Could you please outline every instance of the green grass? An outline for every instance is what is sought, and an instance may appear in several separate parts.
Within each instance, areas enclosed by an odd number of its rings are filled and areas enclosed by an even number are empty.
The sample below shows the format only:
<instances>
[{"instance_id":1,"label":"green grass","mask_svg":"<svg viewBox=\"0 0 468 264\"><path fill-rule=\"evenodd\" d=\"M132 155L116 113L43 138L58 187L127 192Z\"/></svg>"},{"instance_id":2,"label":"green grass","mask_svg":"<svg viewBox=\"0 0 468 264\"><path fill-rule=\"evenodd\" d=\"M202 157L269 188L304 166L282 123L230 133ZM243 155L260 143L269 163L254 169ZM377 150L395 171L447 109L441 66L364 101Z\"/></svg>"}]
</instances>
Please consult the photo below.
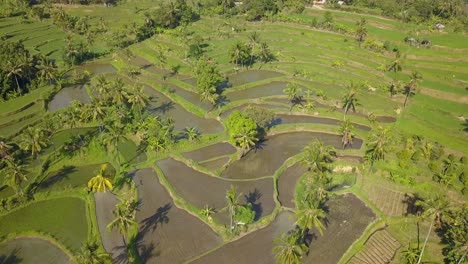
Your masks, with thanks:
<instances>
[{"instance_id":1,"label":"green grass","mask_svg":"<svg viewBox=\"0 0 468 264\"><path fill-rule=\"evenodd\" d=\"M34 231L47 233L58 239L59 241L75 251L78 251L82 243L86 241L88 232L86 216L86 208L85 203L82 199L69 197L67 198L59 198L37 202L31 204L25 207L14 211L4 216L0 217L0 233L3 234L27 232L31 230Z\"/></svg>"},{"instance_id":2,"label":"green grass","mask_svg":"<svg viewBox=\"0 0 468 264\"><path fill-rule=\"evenodd\" d=\"M41 181L40 188L41 191L55 191L64 190L68 188L86 188L88 182L92 177L96 176L102 164L91 164L93 165L78 166L80 167L66 166L60 170L49 172L45 179ZM115 169L108 163L107 174L109 179L112 179L115 174Z\"/></svg>"}]
</instances>

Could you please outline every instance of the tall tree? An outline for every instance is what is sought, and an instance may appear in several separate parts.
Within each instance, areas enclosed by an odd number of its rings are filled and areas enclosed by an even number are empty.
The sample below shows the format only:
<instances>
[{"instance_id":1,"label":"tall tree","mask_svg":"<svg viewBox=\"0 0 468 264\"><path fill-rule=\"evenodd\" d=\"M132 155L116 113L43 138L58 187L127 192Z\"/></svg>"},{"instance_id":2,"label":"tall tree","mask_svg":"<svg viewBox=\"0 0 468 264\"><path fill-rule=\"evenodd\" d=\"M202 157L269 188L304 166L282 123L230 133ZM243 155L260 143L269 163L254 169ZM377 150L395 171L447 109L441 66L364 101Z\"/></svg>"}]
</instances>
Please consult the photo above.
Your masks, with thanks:
<instances>
[{"instance_id":1,"label":"tall tree","mask_svg":"<svg viewBox=\"0 0 468 264\"><path fill-rule=\"evenodd\" d=\"M433 196L426 199L416 201L416 206L422 207L423 211L422 217L430 220L430 226L421 250L417 264L421 263L424 252L426 246L434 224L439 227L441 226L442 217L448 209L449 204L444 196L440 196L437 194Z\"/></svg>"},{"instance_id":2,"label":"tall tree","mask_svg":"<svg viewBox=\"0 0 468 264\"><path fill-rule=\"evenodd\" d=\"M351 108L355 113L355 107L359 104L358 101L356 88L353 82L347 87L347 89L343 95L342 98L342 102L343 106L342 107L344 111L344 120L346 119L346 115Z\"/></svg>"},{"instance_id":3,"label":"tall tree","mask_svg":"<svg viewBox=\"0 0 468 264\"><path fill-rule=\"evenodd\" d=\"M106 227L110 230L117 228L123 238L124 243L126 244L128 233L131 227L137 225L135 218L135 213L138 208L138 202L130 200L126 200L118 204L113 212L115 219Z\"/></svg>"},{"instance_id":4,"label":"tall tree","mask_svg":"<svg viewBox=\"0 0 468 264\"><path fill-rule=\"evenodd\" d=\"M413 71L410 77L410 80L408 84L404 86L404 92L405 96L404 107L406 107L407 103L409 97L415 94L420 82L422 78L422 76L419 72L415 71Z\"/></svg>"},{"instance_id":5,"label":"tall tree","mask_svg":"<svg viewBox=\"0 0 468 264\"><path fill-rule=\"evenodd\" d=\"M39 155L39 154L42 150L42 148L47 146L47 137L43 129L36 127L32 127L30 126L26 128L26 130L21 135L20 148L26 151L30 151L32 156L38 159Z\"/></svg>"},{"instance_id":6,"label":"tall tree","mask_svg":"<svg viewBox=\"0 0 468 264\"><path fill-rule=\"evenodd\" d=\"M7 160L6 176L3 183L9 186L15 191L16 195L22 195L23 191L22 186L23 182L28 181L27 177L26 176L26 172L23 165L16 164L15 162L11 160Z\"/></svg>"},{"instance_id":7,"label":"tall tree","mask_svg":"<svg viewBox=\"0 0 468 264\"><path fill-rule=\"evenodd\" d=\"M387 71L393 71L394 73L394 81L396 81L397 77L397 72L403 71L402 70L403 62L403 58L398 50L395 54L395 57L388 66L387 69Z\"/></svg>"},{"instance_id":8,"label":"tall tree","mask_svg":"<svg viewBox=\"0 0 468 264\"><path fill-rule=\"evenodd\" d=\"M260 41L260 35L255 31L252 32L248 34L250 53L250 60L249 64L252 65L254 61L254 56L256 49L257 45L259 45Z\"/></svg>"},{"instance_id":9,"label":"tall tree","mask_svg":"<svg viewBox=\"0 0 468 264\"><path fill-rule=\"evenodd\" d=\"M380 126L377 131L371 134L367 143L366 153L366 157L371 163L371 168L375 161L385 159L385 155L389 150L390 145L391 146L391 127L384 127Z\"/></svg>"},{"instance_id":10,"label":"tall tree","mask_svg":"<svg viewBox=\"0 0 468 264\"><path fill-rule=\"evenodd\" d=\"M324 210L318 207L318 203L312 202L314 203L307 203L307 206L303 208L296 211L296 220L295 224L299 226L303 231L304 237L312 228L316 228L322 236L325 229L323 222L326 218L326 214Z\"/></svg>"},{"instance_id":11,"label":"tall tree","mask_svg":"<svg viewBox=\"0 0 468 264\"><path fill-rule=\"evenodd\" d=\"M355 33L356 37L356 40L359 42L359 48L366 38L368 33L367 30L366 26L367 24L367 20L363 17L362 16L360 20L356 22L356 26L357 26Z\"/></svg>"},{"instance_id":12,"label":"tall tree","mask_svg":"<svg viewBox=\"0 0 468 264\"><path fill-rule=\"evenodd\" d=\"M229 190L226 193L226 199L227 207L229 212L230 218L230 230L232 231L234 230L233 221L233 220L235 216L236 209L239 205L239 200L240 194L237 193L237 188L233 185L231 185Z\"/></svg>"},{"instance_id":13,"label":"tall tree","mask_svg":"<svg viewBox=\"0 0 468 264\"><path fill-rule=\"evenodd\" d=\"M40 56L40 59L38 65L36 65L37 70L37 74L41 80L42 81L48 81L49 83L56 80L58 72L55 64L54 61L50 60L45 56Z\"/></svg>"},{"instance_id":14,"label":"tall tree","mask_svg":"<svg viewBox=\"0 0 468 264\"><path fill-rule=\"evenodd\" d=\"M295 83L288 83L287 88L283 90L283 94L284 92L288 97L289 101L290 99L291 104L290 111L295 105L299 104L302 105L302 88L301 88Z\"/></svg>"},{"instance_id":15,"label":"tall tree","mask_svg":"<svg viewBox=\"0 0 468 264\"><path fill-rule=\"evenodd\" d=\"M78 263L83 264L98 264L111 263L112 259L111 258L107 253L100 251L98 244L94 241L87 241L82 247L77 258Z\"/></svg>"},{"instance_id":16,"label":"tall tree","mask_svg":"<svg viewBox=\"0 0 468 264\"><path fill-rule=\"evenodd\" d=\"M335 149L331 146L326 146L320 141L313 141L303 149L303 157L301 162L306 166L313 171L318 173L322 173L327 172L331 170L330 165L333 161L333 157L337 155L336 154Z\"/></svg>"},{"instance_id":17,"label":"tall tree","mask_svg":"<svg viewBox=\"0 0 468 264\"><path fill-rule=\"evenodd\" d=\"M340 125L339 131L342 137L342 146L344 150L348 145L352 145L354 136L352 132L352 131L354 128L353 124L351 123L349 119L345 119Z\"/></svg>"},{"instance_id":18,"label":"tall tree","mask_svg":"<svg viewBox=\"0 0 468 264\"><path fill-rule=\"evenodd\" d=\"M114 189L113 188L111 181L106 177L105 176L105 175L107 171L107 164L103 164L100 168L96 176L95 176L89 180L87 185L90 190L94 192L104 192L109 189L110 190Z\"/></svg>"},{"instance_id":19,"label":"tall tree","mask_svg":"<svg viewBox=\"0 0 468 264\"><path fill-rule=\"evenodd\" d=\"M250 53L250 51L249 46L242 42L236 42L231 48L229 52L230 58L230 62L239 65L244 66L249 63Z\"/></svg>"},{"instance_id":20,"label":"tall tree","mask_svg":"<svg viewBox=\"0 0 468 264\"><path fill-rule=\"evenodd\" d=\"M307 251L307 246L300 241L303 239L296 239L293 234L289 235L283 233L280 237L276 238L275 241L276 246L272 249L276 256L276 262L279 264L300 264L302 255Z\"/></svg>"},{"instance_id":21,"label":"tall tree","mask_svg":"<svg viewBox=\"0 0 468 264\"><path fill-rule=\"evenodd\" d=\"M136 84L138 85L133 86L128 95L127 94L128 100L128 101L131 105L131 109L135 108L137 109L140 116L140 118L142 114L142 110L147 106L149 98L144 91L144 87L142 85Z\"/></svg>"}]
</instances>

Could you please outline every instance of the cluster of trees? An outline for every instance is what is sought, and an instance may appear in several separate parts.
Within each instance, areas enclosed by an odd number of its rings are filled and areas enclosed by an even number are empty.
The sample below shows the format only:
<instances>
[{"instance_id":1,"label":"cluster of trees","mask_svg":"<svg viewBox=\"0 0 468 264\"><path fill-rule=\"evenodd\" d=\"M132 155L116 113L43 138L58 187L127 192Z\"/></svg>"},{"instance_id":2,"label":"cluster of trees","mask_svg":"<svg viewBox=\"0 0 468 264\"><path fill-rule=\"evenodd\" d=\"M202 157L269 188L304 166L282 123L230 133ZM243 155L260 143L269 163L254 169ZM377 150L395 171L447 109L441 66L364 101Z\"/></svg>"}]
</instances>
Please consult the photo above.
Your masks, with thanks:
<instances>
[{"instance_id":1,"label":"cluster of trees","mask_svg":"<svg viewBox=\"0 0 468 264\"><path fill-rule=\"evenodd\" d=\"M251 148L255 147L258 142L262 140L273 121L275 116L271 110L264 108L254 106L250 106L242 113L236 110L227 118L225 123L229 136L229 140L236 146L240 147L243 151L241 156L244 156Z\"/></svg>"},{"instance_id":2,"label":"cluster of trees","mask_svg":"<svg viewBox=\"0 0 468 264\"><path fill-rule=\"evenodd\" d=\"M237 188L233 185L231 185L229 190L227 190L226 195L226 202L230 217L230 231L233 233L237 232L240 225L245 227L249 224L253 222L255 218L255 212L252 208L252 204L248 202L244 205L240 205L239 198L243 195L237 192Z\"/></svg>"},{"instance_id":3,"label":"cluster of trees","mask_svg":"<svg viewBox=\"0 0 468 264\"><path fill-rule=\"evenodd\" d=\"M219 71L215 62L210 60L206 58L200 58L197 62L196 66L194 69L194 73L197 79L197 89L199 94L202 101L208 101L213 105L217 105L220 101L221 98L220 95L222 91L219 86L227 80L220 75Z\"/></svg>"},{"instance_id":4,"label":"cluster of trees","mask_svg":"<svg viewBox=\"0 0 468 264\"><path fill-rule=\"evenodd\" d=\"M358 7L375 8L381 10L383 15L394 17L402 20L406 22L437 21L444 20L455 20L459 22L465 30L468 28L467 7L466 1L460 0L452 0L448 1L444 0L434 0L429 2L425 0L382 0L378 1L372 0L347 0L346 2L351 5Z\"/></svg>"},{"instance_id":5,"label":"cluster of trees","mask_svg":"<svg viewBox=\"0 0 468 264\"><path fill-rule=\"evenodd\" d=\"M247 43L240 41L234 44L229 51L230 62L238 65L245 66L249 66L258 61L265 63L269 62L275 59L275 57L271 51L268 45L265 41L261 41L260 35L255 31L248 34L249 43Z\"/></svg>"},{"instance_id":6,"label":"cluster of trees","mask_svg":"<svg viewBox=\"0 0 468 264\"><path fill-rule=\"evenodd\" d=\"M298 202L295 214L296 221L295 223L296 227L292 230L276 239L277 246L275 246L273 250L276 255L277 263L301 263L301 257L307 253L311 241L310 232L314 228L322 235L325 228L324 222L326 219L325 205L330 196L331 180L330 173L332 170L331 164L336 153L333 147L324 145L319 141L314 141L305 147L302 153L303 157L301 162L309 171L306 179L304 192L298 194L297 202Z\"/></svg>"},{"instance_id":7,"label":"cluster of trees","mask_svg":"<svg viewBox=\"0 0 468 264\"><path fill-rule=\"evenodd\" d=\"M41 54L31 55L30 51L20 42L2 41L0 45L0 98L3 100L14 98L32 90L42 84L56 80L58 71L54 61Z\"/></svg>"}]
</instances>

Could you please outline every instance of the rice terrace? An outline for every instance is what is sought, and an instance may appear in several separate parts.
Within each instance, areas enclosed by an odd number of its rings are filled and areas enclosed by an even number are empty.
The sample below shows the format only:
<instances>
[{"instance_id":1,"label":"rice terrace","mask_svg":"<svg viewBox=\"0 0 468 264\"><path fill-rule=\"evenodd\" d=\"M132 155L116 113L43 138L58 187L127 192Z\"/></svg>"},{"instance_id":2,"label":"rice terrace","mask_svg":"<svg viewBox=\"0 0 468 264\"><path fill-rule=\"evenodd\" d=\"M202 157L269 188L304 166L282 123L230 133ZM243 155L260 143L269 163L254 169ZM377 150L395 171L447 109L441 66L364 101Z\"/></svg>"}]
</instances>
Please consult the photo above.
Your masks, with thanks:
<instances>
[{"instance_id":1,"label":"rice terrace","mask_svg":"<svg viewBox=\"0 0 468 264\"><path fill-rule=\"evenodd\" d=\"M76 263L81 264L167 263L298 264L468 263L468 1L462 0L100 0L0 0L0 264Z\"/></svg>"}]
</instances>

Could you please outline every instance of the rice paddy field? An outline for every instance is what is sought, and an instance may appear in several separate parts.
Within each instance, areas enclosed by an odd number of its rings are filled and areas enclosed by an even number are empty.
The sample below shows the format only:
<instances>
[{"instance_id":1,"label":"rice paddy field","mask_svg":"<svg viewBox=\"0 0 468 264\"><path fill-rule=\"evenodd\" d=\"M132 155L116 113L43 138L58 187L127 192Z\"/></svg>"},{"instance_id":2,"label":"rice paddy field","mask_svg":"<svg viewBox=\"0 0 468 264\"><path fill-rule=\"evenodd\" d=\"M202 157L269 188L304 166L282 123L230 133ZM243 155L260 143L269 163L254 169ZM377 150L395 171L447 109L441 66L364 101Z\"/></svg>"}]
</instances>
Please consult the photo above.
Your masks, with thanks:
<instances>
[{"instance_id":1,"label":"rice paddy field","mask_svg":"<svg viewBox=\"0 0 468 264\"><path fill-rule=\"evenodd\" d=\"M132 23L143 23L145 10L154 10L153 1L126 1L113 7L98 5L61 5L67 14L88 18L92 28L103 22L110 31L97 36L90 49L103 56L72 69L89 71L92 80L100 76L113 80L121 78L127 86L139 82L149 99L147 110L152 117L171 118L176 133L174 146L162 151L146 148L138 133L126 127L125 138L117 139L115 148L106 148L100 142L103 123L94 121L61 127L50 135L38 156L25 159L24 166L28 180L22 187L32 192L32 198L15 208L7 208L16 202L15 190L7 184L8 172L0 170L0 228L0 263L78 263L85 242L94 241L99 249L110 254L109 263L123 263L129 259L124 237L116 230L109 231L107 226L113 219L115 206L125 198L134 197L140 202L134 217L138 227L127 231L135 235L135 263L275 263L273 248L279 235L294 229L294 215L311 170L300 162L303 148L315 139L334 147L338 155L333 164L331 198L327 203L326 229L322 236L315 230L308 230L309 252L301 259L303 263L401 263L404 247L415 240L418 218L408 214L407 198L417 193L445 193L457 207L468 202L461 181L455 180L450 187L433 182L427 168L420 168L413 176L413 184L404 184L393 181L385 173L374 173L364 159L369 138L380 126L391 128L399 134L414 135L445 147L445 152L465 157L468 153L466 124L468 115L468 37L463 33L441 32L383 17L310 7L300 14L254 22L235 16L202 15L200 19L183 27L164 31L124 49L111 48L107 41L113 31ZM88 105L94 98L90 82L78 83L69 78L64 88L57 90L51 85L42 86L18 98L0 102L0 139L10 142L20 142L27 127L51 121L51 116L67 109L75 100ZM8 36L7 41L21 41L33 53L47 54L62 68L67 33L48 18L40 21L19 17L0 18L0 36ZM244 112L249 106L259 106L274 112L274 118L264 140L246 154L230 141L225 120L236 110ZM214 107L201 99L198 93L193 61L187 58L188 43L195 38L201 39L206 57L213 61L230 84L223 89L224 104ZM396 73L385 70L396 55L391 51L377 52L359 47L353 35L328 31L310 26L313 19L321 20L326 12L330 12L336 22L352 29L361 17L367 18L368 37L398 48L403 58L402 71ZM276 60L266 63L256 62L248 68L232 64L228 51L238 41L248 43L248 35L256 31L273 53ZM244 228L239 236L229 234L229 211L226 202L226 190L235 185L240 193L239 204L251 203L255 214L254 222ZM343 118L342 95L350 83L358 85L356 110L346 114L353 125L354 143L343 150L339 128ZM423 78L414 96L410 96L406 108L404 94L391 96L386 87L394 80L409 82L411 72L417 70ZM107 164L109 179L115 184L125 182L111 192L93 194L86 187L89 180L97 174L102 164ZM304 96L310 90L315 108L308 110L292 105L283 91L292 83L298 84ZM432 231L423 259L424 263L443 263L441 238ZM404 38L413 30L418 30L420 39L430 39L431 48L406 45ZM398 165L393 152L386 160L373 163L374 171L392 169ZM183 133L188 127L195 127L200 134L199 141L188 140ZM60 152L73 141L86 145L71 153ZM430 223L421 221L419 233L426 234ZM129 77L128 70L139 69L137 77ZM208 207L214 211L208 216L202 212ZM179 72L169 74L176 65ZM406 143L393 141L395 147ZM37 262L31 261L38 251ZM78 41L84 36L73 35ZM161 64L161 52L166 58Z\"/></svg>"}]
</instances>

